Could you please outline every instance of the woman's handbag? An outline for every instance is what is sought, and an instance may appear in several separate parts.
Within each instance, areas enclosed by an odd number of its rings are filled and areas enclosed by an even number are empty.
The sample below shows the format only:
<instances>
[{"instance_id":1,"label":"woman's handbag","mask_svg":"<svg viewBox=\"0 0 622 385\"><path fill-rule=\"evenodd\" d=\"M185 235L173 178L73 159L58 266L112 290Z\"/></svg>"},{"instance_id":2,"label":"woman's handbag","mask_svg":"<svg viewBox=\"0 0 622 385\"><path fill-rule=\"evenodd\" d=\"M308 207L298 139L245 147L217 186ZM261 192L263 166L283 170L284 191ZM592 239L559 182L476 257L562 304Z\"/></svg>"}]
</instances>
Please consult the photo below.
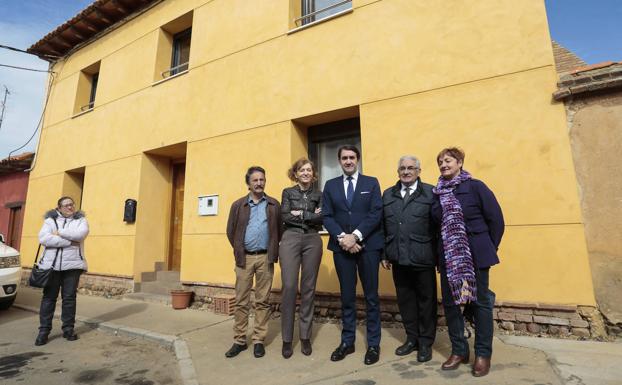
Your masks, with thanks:
<instances>
[{"instance_id":1,"label":"woman's handbag","mask_svg":"<svg viewBox=\"0 0 622 385\"><path fill-rule=\"evenodd\" d=\"M38 266L37 261L38 255L41 248L41 244L39 244L35 259L29 280L29 286L34 287L41 288L45 288L48 282L58 255L60 249L57 249L55 257L50 268L48 269L43 269Z\"/></svg>"}]
</instances>

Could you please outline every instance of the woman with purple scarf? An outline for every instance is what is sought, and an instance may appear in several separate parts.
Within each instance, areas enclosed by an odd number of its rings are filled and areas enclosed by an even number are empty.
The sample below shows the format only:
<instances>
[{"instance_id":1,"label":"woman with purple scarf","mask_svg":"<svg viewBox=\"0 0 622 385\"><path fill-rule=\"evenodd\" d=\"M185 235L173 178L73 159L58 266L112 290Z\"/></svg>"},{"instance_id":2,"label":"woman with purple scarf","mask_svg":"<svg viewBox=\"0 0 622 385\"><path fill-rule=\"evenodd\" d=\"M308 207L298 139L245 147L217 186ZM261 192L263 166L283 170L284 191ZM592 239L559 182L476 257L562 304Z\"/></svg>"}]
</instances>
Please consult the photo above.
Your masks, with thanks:
<instances>
[{"instance_id":1,"label":"woman with purple scarf","mask_svg":"<svg viewBox=\"0 0 622 385\"><path fill-rule=\"evenodd\" d=\"M493 193L483 182L473 178L468 172L462 169L465 155L461 149L453 147L444 149L437 155L437 161L441 175L433 191L436 198L432 208L432 218L440 228L442 242L439 242L439 265L443 303L452 349L451 355L442 365L442 370L453 370L458 368L460 364L469 362L469 345L464 333L465 328L464 319L460 309L461 304L465 306L465 315L471 312L475 325L475 358L472 369L473 376L478 377L485 376L489 372L492 352L493 330L493 308L495 300L495 293L489 289L489 271L491 266L499 263L497 252L504 230L504 221L501 209Z\"/></svg>"}]
</instances>

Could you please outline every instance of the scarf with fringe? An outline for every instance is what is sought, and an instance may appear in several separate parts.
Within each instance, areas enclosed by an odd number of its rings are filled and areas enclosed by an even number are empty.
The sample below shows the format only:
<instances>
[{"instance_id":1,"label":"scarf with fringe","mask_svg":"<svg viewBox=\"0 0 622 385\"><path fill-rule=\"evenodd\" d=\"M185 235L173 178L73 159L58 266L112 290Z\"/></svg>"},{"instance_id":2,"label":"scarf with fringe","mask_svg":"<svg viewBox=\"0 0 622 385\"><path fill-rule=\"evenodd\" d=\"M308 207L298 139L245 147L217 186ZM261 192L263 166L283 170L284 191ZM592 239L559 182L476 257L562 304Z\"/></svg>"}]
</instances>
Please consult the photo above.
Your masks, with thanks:
<instances>
[{"instance_id":1,"label":"scarf with fringe","mask_svg":"<svg viewBox=\"0 0 622 385\"><path fill-rule=\"evenodd\" d=\"M472 178L467 171L461 170L460 174L449 181L440 176L437 185L432 191L439 196L442 209L441 233L443 245L447 278L454 302L457 306L476 300L476 284L475 269L468 241L462 208L454 193L457 186L461 183Z\"/></svg>"}]
</instances>

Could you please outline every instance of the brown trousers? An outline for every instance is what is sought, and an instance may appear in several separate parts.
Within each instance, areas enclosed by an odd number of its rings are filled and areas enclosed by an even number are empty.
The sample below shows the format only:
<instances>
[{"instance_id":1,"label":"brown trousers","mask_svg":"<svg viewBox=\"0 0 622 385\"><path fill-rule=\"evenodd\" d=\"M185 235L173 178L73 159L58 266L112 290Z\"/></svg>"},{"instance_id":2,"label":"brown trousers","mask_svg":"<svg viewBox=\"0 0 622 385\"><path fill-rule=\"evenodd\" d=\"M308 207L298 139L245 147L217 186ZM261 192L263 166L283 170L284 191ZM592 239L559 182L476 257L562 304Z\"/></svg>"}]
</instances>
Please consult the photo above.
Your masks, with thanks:
<instances>
[{"instance_id":1,"label":"brown trousers","mask_svg":"<svg viewBox=\"0 0 622 385\"><path fill-rule=\"evenodd\" d=\"M319 234L315 233L304 234L293 231L285 231L281 241L279 251L279 262L281 267L282 289L281 318L283 342L292 342L294 325L299 276L300 273L299 339L311 339L312 323L314 312L314 299L317 277L323 249L323 245Z\"/></svg>"},{"instance_id":2,"label":"brown trousers","mask_svg":"<svg viewBox=\"0 0 622 385\"><path fill-rule=\"evenodd\" d=\"M253 285L253 278L255 278L255 313L254 328L252 338L253 344L262 343L266 339L268 323L270 312L269 295L271 290L274 271L274 264L267 261L267 254L259 254L257 255L246 255L246 264L245 268L235 267L236 281L235 288L236 302L234 308L234 342L241 345L246 344L250 307L250 296Z\"/></svg>"}]
</instances>

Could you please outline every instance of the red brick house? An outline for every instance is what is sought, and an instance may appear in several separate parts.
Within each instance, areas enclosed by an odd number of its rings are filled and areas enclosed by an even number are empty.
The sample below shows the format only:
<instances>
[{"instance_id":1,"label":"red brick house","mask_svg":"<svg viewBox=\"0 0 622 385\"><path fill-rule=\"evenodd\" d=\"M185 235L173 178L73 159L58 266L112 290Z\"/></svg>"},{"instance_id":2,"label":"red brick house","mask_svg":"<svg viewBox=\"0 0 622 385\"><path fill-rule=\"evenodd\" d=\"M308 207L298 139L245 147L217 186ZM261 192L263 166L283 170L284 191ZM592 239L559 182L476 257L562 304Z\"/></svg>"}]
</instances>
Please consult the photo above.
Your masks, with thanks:
<instances>
[{"instance_id":1,"label":"red brick house","mask_svg":"<svg viewBox=\"0 0 622 385\"><path fill-rule=\"evenodd\" d=\"M24 153L13 157L0 160L0 233L4 235L6 243L10 246L19 250L26 198L28 185L29 171L34 157L34 153Z\"/></svg>"}]
</instances>

